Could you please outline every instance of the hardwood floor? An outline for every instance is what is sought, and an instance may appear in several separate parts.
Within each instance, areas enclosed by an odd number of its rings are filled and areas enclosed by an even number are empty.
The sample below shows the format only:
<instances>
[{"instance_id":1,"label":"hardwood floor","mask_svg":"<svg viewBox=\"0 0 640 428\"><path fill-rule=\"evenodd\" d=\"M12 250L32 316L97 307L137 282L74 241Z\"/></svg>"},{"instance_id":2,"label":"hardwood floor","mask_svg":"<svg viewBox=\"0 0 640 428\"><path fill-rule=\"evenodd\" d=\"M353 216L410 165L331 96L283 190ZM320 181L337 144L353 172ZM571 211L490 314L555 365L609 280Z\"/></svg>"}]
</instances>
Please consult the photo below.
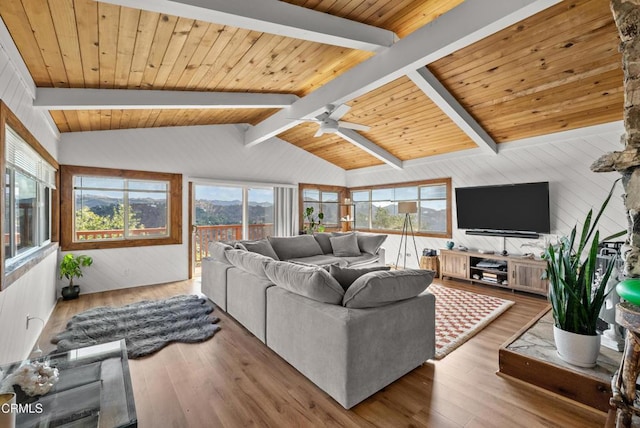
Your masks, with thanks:
<instances>
[{"instance_id":1,"label":"hardwood floor","mask_svg":"<svg viewBox=\"0 0 640 428\"><path fill-rule=\"evenodd\" d=\"M544 299L497 289L452 281L436 281L445 285L513 300L517 303L465 344L441 360L428 362L348 411L344 409L222 311L216 310L222 329L209 341L198 344L172 344L150 357L129 361L140 427L230 427L247 426L302 427L312 426L371 427L603 427L607 415L577 405L515 381L498 376L498 348L548 304ZM180 294L200 292L199 280L174 283L85 295L74 301L59 301L41 336L41 346L46 353L56 348L47 341L56 332L61 331L72 314L97 306L126 304L143 299L158 299Z\"/></svg>"}]
</instances>

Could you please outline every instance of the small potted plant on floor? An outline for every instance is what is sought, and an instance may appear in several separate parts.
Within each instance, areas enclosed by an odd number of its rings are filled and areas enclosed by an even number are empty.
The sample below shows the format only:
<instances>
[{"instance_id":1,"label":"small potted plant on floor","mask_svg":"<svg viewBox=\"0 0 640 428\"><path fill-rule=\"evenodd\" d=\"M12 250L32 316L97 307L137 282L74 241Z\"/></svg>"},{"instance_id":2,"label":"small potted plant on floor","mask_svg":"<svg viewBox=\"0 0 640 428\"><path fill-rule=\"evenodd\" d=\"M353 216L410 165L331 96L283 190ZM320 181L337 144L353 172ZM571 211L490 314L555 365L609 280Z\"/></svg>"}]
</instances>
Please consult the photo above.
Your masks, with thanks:
<instances>
[{"instance_id":1,"label":"small potted plant on floor","mask_svg":"<svg viewBox=\"0 0 640 428\"><path fill-rule=\"evenodd\" d=\"M577 238L577 226L574 226L569 237L562 237L557 245L549 245L543 257L547 262L546 276L549 281L549 300L551 304L554 321L554 339L559 357L570 364L582 367L595 367L600 347L600 336L597 331L597 322L601 308L606 298L605 290L614 264L612 259L602 273L597 271L598 246L601 241L596 226L613 193L615 182L592 223L592 209L588 213L583 225L581 234ZM627 232L623 231L601 240L605 241L622 235Z\"/></svg>"},{"instance_id":2,"label":"small potted plant on floor","mask_svg":"<svg viewBox=\"0 0 640 428\"><path fill-rule=\"evenodd\" d=\"M60 271L60 278L66 277L69 281L69 285L62 288L62 294L63 300L70 300L78 297L80 290L80 286L72 284L75 277L83 277L82 267L88 267L92 265L93 261L91 257L84 255L75 256L70 253L64 256L60 264L59 273Z\"/></svg>"}]
</instances>

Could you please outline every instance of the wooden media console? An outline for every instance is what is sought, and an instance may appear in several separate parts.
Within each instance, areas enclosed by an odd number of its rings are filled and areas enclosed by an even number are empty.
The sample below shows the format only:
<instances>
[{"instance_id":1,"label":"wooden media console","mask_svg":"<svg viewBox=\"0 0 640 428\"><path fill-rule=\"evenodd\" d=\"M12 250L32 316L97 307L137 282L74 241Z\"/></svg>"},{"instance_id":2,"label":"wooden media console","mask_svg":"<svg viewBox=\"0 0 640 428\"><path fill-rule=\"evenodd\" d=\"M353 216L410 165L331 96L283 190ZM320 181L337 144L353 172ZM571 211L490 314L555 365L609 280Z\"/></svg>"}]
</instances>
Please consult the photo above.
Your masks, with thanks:
<instances>
[{"instance_id":1,"label":"wooden media console","mask_svg":"<svg viewBox=\"0 0 640 428\"><path fill-rule=\"evenodd\" d=\"M471 251L449 250L441 249L440 254L440 278L446 277L466 280L478 283L533 293L546 296L548 292L548 281L540 278L546 268L546 261L518 256L504 256L497 254L488 254Z\"/></svg>"}]
</instances>

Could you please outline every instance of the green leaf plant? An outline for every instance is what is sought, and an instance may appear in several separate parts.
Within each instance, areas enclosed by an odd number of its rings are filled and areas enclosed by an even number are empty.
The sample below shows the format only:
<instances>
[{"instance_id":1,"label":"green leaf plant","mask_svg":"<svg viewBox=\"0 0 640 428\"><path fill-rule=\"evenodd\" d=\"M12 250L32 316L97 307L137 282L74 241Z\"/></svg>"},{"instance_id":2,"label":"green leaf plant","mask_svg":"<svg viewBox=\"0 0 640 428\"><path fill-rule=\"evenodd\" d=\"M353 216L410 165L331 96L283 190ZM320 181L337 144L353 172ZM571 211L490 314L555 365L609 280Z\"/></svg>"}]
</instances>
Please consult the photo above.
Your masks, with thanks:
<instances>
[{"instance_id":1,"label":"green leaf plant","mask_svg":"<svg viewBox=\"0 0 640 428\"><path fill-rule=\"evenodd\" d=\"M324 225L322 225L322 221L324 218L324 212L319 212L317 216L317 221L314 215L314 207L306 207L304 216L306 220L305 233L308 234L312 234L315 232L323 232L325 229Z\"/></svg>"},{"instance_id":2,"label":"green leaf plant","mask_svg":"<svg viewBox=\"0 0 640 428\"><path fill-rule=\"evenodd\" d=\"M88 267L92 265L93 261L91 257L85 255L81 255L76 257L72 254L68 252L63 258L60 264L59 270L60 278L66 277L69 281L69 287L73 287L73 280L75 276L79 278L83 276L82 267Z\"/></svg>"},{"instance_id":3,"label":"green leaf plant","mask_svg":"<svg viewBox=\"0 0 640 428\"><path fill-rule=\"evenodd\" d=\"M585 219L579 241L576 241L577 233L577 225L573 227L569 237L563 236L557 245L549 245L543 257L548 262L545 275L549 280L549 298L556 327L569 332L585 335L595 335L598 317L603 303L606 297L605 290L614 265L614 260L610 260L601 275L596 278L598 248L600 241L600 235L596 228L599 220L610 200L619 178L613 184L607 197L600 208L592 223L593 210L590 210ZM601 240L606 241L624 235L627 231L622 231Z\"/></svg>"}]
</instances>

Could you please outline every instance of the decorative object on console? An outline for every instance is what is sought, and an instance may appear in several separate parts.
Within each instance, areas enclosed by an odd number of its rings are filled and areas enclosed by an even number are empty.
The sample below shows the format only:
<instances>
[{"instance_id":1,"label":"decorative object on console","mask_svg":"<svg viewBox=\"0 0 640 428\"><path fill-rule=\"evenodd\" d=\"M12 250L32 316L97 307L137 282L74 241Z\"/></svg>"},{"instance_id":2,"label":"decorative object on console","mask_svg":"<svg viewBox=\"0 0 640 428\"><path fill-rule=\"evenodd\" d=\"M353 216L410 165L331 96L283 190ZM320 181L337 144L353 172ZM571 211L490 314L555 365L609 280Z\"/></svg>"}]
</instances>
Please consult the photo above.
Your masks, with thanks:
<instances>
[{"instance_id":1,"label":"decorative object on console","mask_svg":"<svg viewBox=\"0 0 640 428\"><path fill-rule=\"evenodd\" d=\"M220 320L209 315L214 309L208 299L193 295L180 295L164 300L152 301L146 300L120 307L101 307L90 309L72 317L68 323L66 330L53 337L50 342L56 344L59 352L81 347L125 339L129 358L139 358L156 352L171 342L180 342L191 343L202 342L212 337L220 328L216 323Z\"/></svg>"},{"instance_id":2,"label":"decorative object on console","mask_svg":"<svg viewBox=\"0 0 640 428\"><path fill-rule=\"evenodd\" d=\"M91 257L85 255L75 256L69 252L63 258L60 264L59 269L60 278L66 277L69 281L68 286L62 288L61 292L62 294L63 300L69 300L78 298L80 290L79 285L74 285L73 280L75 277L79 278L83 276L82 267L88 267L92 265L93 261Z\"/></svg>"},{"instance_id":3,"label":"decorative object on console","mask_svg":"<svg viewBox=\"0 0 640 428\"><path fill-rule=\"evenodd\" d=\"M398 202L398 214L405 214L402 232L396 262L396 267L398 267L401 252L403 251L403 239L404 241L404 257L403 268L406 268L407 245L409 229L413 240L415 254L417 263L419 265L418 253L413 229L411 219L411 214L417 214L417 202Z\"/></svg>"},{"instance_id":4,"label":"decorative object on console","mask_svg":"<svg viewBox=\"0 0 640 428\"><path fill-rule=\"evenodd\" d=\"M452 250L455 244L453 241L447 241L446 244L447 249L451 250L451 248Z\"/></svg>"},{"instance_id":5,"label":"decorative object on console","mask_svg":"<svg viewBox=\"0 0 640 428\"><path fill-rule=\"evenodd\" d=\"M614 266L613 260L608 262L601 277L596 281L596 268L600 238L599 231L594 230L612 195L617 181L616 179L592 223L593 210L590 210L585 219L579 241L576 240L577 226L574 226L569 237L562 237L557 245L550 245L547 249L544 257L547 262L546 275L550 283L549 294L554 320L554 336L559 356L566 362L582 367L595 367L600 345L601 336L597 334L598 315L606 297L605 290Z\"/></svg>"}]
</instances>

